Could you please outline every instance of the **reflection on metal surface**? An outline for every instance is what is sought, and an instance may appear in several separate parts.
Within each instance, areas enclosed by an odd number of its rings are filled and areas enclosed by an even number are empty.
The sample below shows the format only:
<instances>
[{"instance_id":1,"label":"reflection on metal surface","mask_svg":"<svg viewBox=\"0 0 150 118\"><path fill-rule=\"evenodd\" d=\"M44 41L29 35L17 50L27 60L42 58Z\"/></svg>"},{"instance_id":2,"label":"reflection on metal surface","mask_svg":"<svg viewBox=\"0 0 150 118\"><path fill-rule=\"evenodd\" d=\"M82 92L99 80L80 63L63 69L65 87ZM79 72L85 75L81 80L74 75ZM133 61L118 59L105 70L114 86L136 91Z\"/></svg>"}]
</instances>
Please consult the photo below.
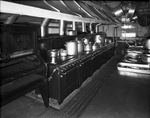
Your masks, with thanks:
<instances>
[{"instance_id":1,"label":"reflection on metal surface","mask_svg":"<svg viewBox=\"0 0 150 118\"><path fill-rule=\"evenodd\" d=\"M62 61L65 61L66 60L66 56L62 56L60 57Z\"/></svg>"},{"instance_id":2,"label":"reflection on metal surface","mask_svg":"<svg viewBox=\"0 0 150 118\"><path fill-rule=\"evenodd\" d=\"M51 62L52 64L56 64L56 58L54 57L52 57Z\"/></svg>"},{"instance_id":3,"label":"reflection on metal surface","mask_svg":"<svg viewBox=\"0 0 150 118\"><path fill-rule=\"evenodd\" d=\"M149 77L150 79L150 75L137 73L124 71L118 71L120 75L132 77L140 78L145 79L143 78L148 78Z\"/></svg>"},{"instance_id":4,"label":"reflection on metal surface","mask_svg":"<svg viewBox=\"0 0 150 118\"><path fill-rule=\"evenodd\" d=\"M150 74L150 65L146 64L141 64L131 63L119 62L117 65L118 70L122 71L133 72L137 73Z\"/></svg>"}]
</instances>

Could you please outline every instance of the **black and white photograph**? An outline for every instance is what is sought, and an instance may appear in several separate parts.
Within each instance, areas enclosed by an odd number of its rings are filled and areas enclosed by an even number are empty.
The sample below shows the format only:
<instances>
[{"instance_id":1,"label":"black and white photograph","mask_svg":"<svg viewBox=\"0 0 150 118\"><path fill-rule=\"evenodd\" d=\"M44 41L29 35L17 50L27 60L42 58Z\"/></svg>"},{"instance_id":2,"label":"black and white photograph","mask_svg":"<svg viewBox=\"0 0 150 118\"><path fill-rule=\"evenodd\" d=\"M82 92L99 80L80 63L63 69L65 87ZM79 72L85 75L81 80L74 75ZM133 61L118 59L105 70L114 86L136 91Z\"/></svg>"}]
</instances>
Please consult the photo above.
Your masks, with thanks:
<instances>
[{"instance_id":1,"label":"black and white photograph","mask_svg":"<svg viewBox=\"0 0 150 118\"><path fill-rule=\"evenodd\" d=\"M150 118L150 0L142 0L138 1L134 0L129 1L109 0L35 0L0 0L0 85L0 117L3 118Z\"/></svg>"}]
</instances>

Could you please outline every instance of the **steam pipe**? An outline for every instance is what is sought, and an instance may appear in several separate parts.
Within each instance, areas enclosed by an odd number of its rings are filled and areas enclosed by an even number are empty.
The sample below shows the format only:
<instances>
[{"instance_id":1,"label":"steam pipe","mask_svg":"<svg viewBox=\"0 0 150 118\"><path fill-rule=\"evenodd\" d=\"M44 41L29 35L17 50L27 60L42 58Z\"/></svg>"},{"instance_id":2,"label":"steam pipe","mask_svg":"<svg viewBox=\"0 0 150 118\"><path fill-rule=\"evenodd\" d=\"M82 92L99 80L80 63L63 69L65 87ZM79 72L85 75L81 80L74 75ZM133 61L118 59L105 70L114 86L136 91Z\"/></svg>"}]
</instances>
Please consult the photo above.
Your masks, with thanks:
<instances>
[{"instance_id":1,"label":"steam pipe","mask_svg":"<svg viewBox=\"0 0 150 118\"><path fill-rule=\"evenodd\" d=\"M99 26L103 23L100 23L96 25L96 34L98 31L98 26Z\"/></svg>"},{"instance_id":2,"label":"steam pipe","mask_svg":"<svg viewBox=\"0 0 150 118\"><path fill-rule=\"evenodd\" d=\"M41 37L44 37L46 33L45 34L46 30L45 32L46 28L44 28L48 25L49 19L47 18L45 18L42 23L41 26Z\"/></svg>"}]
</instances>

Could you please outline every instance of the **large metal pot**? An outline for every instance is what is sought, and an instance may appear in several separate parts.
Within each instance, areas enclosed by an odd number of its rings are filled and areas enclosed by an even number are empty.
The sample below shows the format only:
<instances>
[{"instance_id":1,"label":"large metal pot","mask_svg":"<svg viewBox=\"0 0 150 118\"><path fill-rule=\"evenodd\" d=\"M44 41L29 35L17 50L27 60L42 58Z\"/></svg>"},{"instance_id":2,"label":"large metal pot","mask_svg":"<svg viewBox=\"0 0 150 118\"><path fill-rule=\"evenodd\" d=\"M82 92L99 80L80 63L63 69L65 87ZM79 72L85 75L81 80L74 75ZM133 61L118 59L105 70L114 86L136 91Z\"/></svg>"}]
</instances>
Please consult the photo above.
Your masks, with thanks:
<instances>
[{"instance_id":1,"label":"large metal pot","mask_svg":"<svg viewBox=\"0 0 150 118\"><path fill-rule=\"evenodd\" d=\"M77 55L78 54L78 50L77 41L68 41L70 42L66 42L65 47L66 45L67 54L70 55Z\"/></svg>"},{"instance_id":2,"label":"large metal pot","mask_svg":"<svg viewBox=\"0 0 150 118\"><path fill-rule=\"evenodd\" d=\"M56 49L52 49L47 51L47 55L50 57L55 57L59 56L58 50Z\"/></svg>"}]
</instances>

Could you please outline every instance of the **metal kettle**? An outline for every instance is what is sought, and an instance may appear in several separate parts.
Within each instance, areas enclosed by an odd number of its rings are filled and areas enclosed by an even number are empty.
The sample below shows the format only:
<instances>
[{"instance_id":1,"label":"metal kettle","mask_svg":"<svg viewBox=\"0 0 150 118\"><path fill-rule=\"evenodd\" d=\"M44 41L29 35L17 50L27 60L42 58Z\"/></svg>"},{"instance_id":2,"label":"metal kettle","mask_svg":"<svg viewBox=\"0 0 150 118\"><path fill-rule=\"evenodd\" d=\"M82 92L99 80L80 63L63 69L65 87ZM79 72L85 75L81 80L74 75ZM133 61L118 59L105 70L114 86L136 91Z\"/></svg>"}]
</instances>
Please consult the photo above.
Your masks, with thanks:
<instances>
[{"instance_id":1,"label":"metal kettle","mask_svg":"<svg viewBox=\"0 0 150 118\"><path fill-rule=\"evenodd\" d=\"M95 42L97 43L101 43L101 36L100 35L96 35L95 38Z\"/></svg>"},{"instance_id":2,"label":"metal kettle","mask_svg":"<svg viewBox=\"0 0 150 118\"><path fill-rule=\"evenodd\" d=\"M85 43L83 44L88 44L89 43L89 39L85 38L84 38L81 40Z\"/></svg>"},{"instance_id":3,"label":"metal kettle","mask_svg":"<svg viewBox=\"0 0 150 118\"><path fill-rule=\"evenodd\" d=\"M91 51L92 49L92 44L90 42L84 46L84 50L87 51Z\"/></svg>"}]
</instances>

